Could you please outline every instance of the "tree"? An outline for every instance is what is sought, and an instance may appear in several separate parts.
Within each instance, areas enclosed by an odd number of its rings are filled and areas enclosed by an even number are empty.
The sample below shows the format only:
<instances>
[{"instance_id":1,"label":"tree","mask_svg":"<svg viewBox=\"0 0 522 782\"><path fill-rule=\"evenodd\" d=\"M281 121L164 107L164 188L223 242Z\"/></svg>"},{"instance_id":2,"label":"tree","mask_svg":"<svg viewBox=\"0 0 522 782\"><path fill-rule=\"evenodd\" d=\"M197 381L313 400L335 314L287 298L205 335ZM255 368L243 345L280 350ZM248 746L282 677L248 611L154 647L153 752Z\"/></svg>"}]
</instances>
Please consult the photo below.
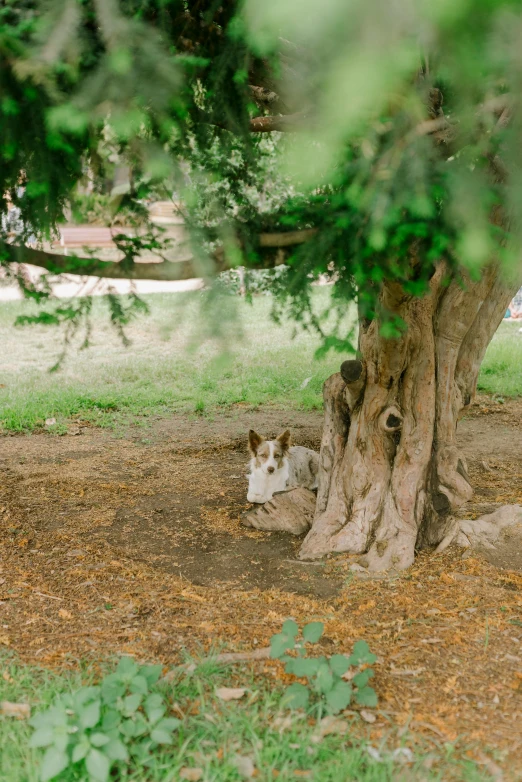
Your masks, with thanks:
<instances>
[{"instance_id":1,"label":"tree","mask_svg":"<svg viewBox=\"0 0 522 782\"><path fill-rule=\"evenodd\" d=\"M471 404L483 355L522 279L520 253L522 172L519 158L522 13L518 4L509 0L454 0L450 3L325 0L322 4L284 0L232 2L161 0L90 0L44 3L26 0L6 5L0 12L1 102L1 189L20 207L25 227L45 239L60 219L87 165L98 179L123 163L133 171L127 192L115 194L114 207L130 210L140 228L135 238L118 238L124 257L119 263L59 256L4 238L1 251L5 268L14 270L30 295L46 296L25 283L18 263L31 262L50 271L164 279L197 274L209 277L240 263L255 268L287 263L278 299L297 321L322 333L325 349L356 352L326 384L320 484L314 523L301 549L303 558L340 550L365 555L369 568L407 567L413 560L415 547L445 544L459 532L454 513L472 494L464 458L456 445L456 424ZM176 189L182 194L194 253L181 263L170 260L163 238L145 221L143 199ZM310 283L325 273L335 282L329 312L315 312ZM357 303L359 318L358 344L339 329L350 300ZM140 264L134 257L144 246L162 257L158 265ZM267 133L276 133L276 143L266 143Z\"/></svg>"}]
</instances>

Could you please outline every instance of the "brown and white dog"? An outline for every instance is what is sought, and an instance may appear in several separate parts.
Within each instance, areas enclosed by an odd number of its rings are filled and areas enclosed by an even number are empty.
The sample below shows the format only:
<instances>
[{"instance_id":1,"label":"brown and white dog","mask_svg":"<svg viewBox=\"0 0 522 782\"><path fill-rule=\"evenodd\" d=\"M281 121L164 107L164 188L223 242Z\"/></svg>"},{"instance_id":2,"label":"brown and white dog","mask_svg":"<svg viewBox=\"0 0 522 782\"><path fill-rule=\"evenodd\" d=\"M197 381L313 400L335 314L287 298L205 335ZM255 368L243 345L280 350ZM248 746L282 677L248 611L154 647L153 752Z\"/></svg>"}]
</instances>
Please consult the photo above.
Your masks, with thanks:
<instances>
[{"instance_id":1,"label":"brown and white dog","mask_svg":"<svg viewBox=\"0 0 522 782\"><path fill-rule=\"evenodd\" d=\"M262 504L270 500L274 493L281 492L296 487L304 487L312 490L317 488L317 480L319 465L319 454L312 450L304 447L290 445L290 433L287 429L274 440L267 440L253 430L249 430L249 448L251 455L247 500L252 503Z\"/></svg>"}]
</instances>

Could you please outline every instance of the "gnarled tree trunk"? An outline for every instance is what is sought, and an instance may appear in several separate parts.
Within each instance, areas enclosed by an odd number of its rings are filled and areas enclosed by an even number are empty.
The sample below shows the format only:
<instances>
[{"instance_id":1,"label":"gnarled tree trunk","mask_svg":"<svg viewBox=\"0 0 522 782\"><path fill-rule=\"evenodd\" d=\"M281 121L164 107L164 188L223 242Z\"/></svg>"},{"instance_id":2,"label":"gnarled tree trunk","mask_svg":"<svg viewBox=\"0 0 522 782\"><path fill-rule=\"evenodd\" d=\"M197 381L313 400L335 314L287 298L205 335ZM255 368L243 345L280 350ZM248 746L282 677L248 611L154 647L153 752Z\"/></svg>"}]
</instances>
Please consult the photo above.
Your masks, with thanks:
<instances>
[{"instance_id":1,"label":"gnarled tree trunk","mask_svg":"<svg viewBox=\"0 0 522 782\"><path fill-rule=\"evenodd\" d=\"M489 266L479 282L444 282L444 268L440 265L431 281L430 294L423 298L410 297L398 286L385 283L381 295L382 307L405 320L407 328L398 340L382 337L378 320L360 324L360 360L343 362L340 373L329 378L324 386L325 420L321 449L319 486L315 518L299 555L304 559L317 558L332 551L364 555L360 562L372 570L407 567L413 562L415 549L428 545L445 544L459 531L454 512L472 496L465 460L456 443L457 422L470 405L475 392L479 368L488 345L519 285L503 281L496 266Z\"/></svg>"}]
</instances>

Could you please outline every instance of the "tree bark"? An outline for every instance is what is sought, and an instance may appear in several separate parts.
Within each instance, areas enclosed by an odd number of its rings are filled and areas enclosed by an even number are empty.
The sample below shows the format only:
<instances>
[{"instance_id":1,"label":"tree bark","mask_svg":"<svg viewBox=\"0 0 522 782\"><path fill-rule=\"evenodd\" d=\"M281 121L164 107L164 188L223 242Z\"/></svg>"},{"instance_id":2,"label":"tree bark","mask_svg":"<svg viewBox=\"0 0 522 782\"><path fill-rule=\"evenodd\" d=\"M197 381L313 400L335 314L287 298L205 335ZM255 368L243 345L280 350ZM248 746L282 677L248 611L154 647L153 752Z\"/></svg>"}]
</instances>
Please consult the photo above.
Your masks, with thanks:
<instances>
[{"instance_id":1,"label":"tree bark","mask_svg":"<svg viewBox=\"0 0 522 782\"><path fill-rule=\"evenodd\" d=\"M436 545L459 532L454 512L473 495L465 460L456 443L457 422L469 407L474 396L480 365L487 347L520 283L505 282L494 264L487 268L478 282L470 281L445 283L445 268L440 264L432 278L428 296L413 299L393 284L384 284L380 297L384 309L402 318L408 327L397 340L382 337L379 320L360 324L360 361L344 362L340 372L327 380L324 387L325 419L321 449L318 497L314 521L300 551L301 559L314 559L334 551L361 555L360 564L372 570L403 569L412 564L416 548Z\"/></svg>"}]
</instances>

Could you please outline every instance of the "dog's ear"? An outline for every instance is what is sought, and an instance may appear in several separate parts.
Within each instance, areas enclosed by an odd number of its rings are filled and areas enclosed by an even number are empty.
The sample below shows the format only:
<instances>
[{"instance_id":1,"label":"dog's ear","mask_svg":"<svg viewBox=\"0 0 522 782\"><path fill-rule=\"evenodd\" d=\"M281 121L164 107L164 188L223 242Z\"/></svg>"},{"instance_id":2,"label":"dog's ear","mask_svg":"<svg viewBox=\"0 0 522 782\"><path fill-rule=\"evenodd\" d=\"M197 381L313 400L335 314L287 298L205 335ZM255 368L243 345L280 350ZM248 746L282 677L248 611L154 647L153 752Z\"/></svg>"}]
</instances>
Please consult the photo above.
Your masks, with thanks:
<instances>
[{"instance_id":1,"label":"dog's ear","mask_svg":"<svg viewBox=\"0 0 522 782\"><path fill-rule=\"evenodd\" d=\"M277 437L277 440L280 444L284 452L288 451L289 447L290 447L291 437L290 431L287 429L281 434Z\"/></svg>"},{"instance_id":2,"label":"dog's ear","mask_svg":"<svg viewBox=\"0 0 522 782\"><path fill-rule=\"evenodd\" d=\"M256 455L258 449L261 444L265 439L264 437L260 435L252 429L249 432L248 442L249 444L249 448L252 454Z\"/></svg>"}]
</instances>

